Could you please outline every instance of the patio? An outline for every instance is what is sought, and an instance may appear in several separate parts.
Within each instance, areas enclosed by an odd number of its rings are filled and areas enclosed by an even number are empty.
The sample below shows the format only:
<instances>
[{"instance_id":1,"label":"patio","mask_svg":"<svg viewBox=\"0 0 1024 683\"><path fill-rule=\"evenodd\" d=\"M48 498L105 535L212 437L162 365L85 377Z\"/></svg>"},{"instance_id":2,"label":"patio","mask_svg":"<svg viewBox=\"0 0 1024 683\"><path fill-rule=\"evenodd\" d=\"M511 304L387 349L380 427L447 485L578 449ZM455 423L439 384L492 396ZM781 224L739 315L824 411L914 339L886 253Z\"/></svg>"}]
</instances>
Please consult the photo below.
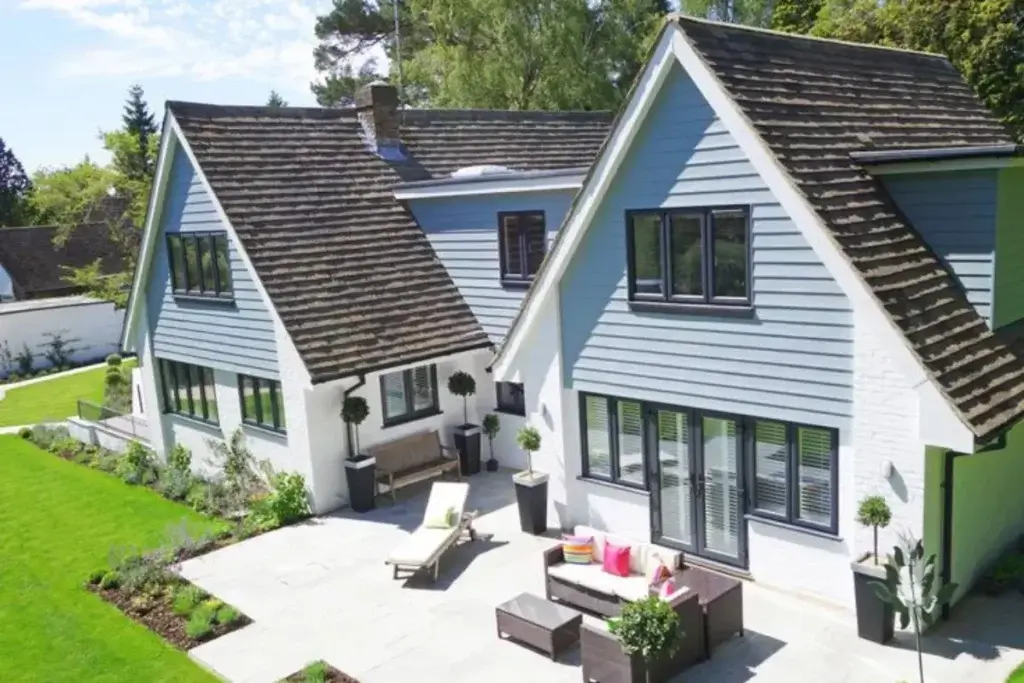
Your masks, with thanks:
<instances>
[{"instance_id":1,"label":"patio","mask_svg":"<svg viewBox=\"0 0 1024 683\"><path fill-rule=\"evenodd\" d=\"M482 538L454 549L443 559L437 584L418 578L394 580L383 559L421 519L428 486L406 489L399 503L362 516L345 512L267 534L185 563L181 573L208 591L241 609L255 621L251 626L194 649L190 656L234 683L270 683L322 658L364 683L393 683L415 681L577 683L581 679L578 650L571 650L558 662L495 635L495 605L526 590L543 596L541 551L553 542L519 531L510 471L473 476L468 508L481 512L475 525ZM856 639L853 614L749 583L744 585L746 634L715 651L711 660L689 670L678 679L690 683L789 683L885 683L916 679L916 658L911 634L899 634L896 646L881 647ZM1024 657L1024 596L1001 599L971 598L954 612L954 619L926 639L925 673L929 683L1001 682Z\"/></svg>"}]
</instances>

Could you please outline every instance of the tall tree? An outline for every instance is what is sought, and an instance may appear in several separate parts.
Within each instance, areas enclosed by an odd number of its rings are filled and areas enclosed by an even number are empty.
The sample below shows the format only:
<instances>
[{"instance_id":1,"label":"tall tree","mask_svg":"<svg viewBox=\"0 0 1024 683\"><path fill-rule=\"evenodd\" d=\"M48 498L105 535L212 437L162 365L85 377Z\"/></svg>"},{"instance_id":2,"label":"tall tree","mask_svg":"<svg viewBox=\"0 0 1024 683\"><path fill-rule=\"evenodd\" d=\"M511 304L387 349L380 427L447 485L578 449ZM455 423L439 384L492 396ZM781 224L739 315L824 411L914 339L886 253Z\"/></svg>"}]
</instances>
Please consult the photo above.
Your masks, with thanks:
<instances>
[{"instance_id":1,"label":"tall tree","mask_svg":"<svg viewBox=\"0 0 1024 683\"><path fill-rule=\"evenodd\" d=\"M157 129L154 117L145 101L143 88L137 84L129 88L129 95L125 105L122 118L124 129L136 139L138 144L119 150L125 156L118 162L123 170L134 178L139 179L152 175L153 168L147 152L151 139L157 136Z\"/></svg>"},{"instance_id":2,"label":"tall tree","mask_svg":"<svg viewBox=\"0 0 1024 683\"><path fill-rule=\"evenodd\" d=\"M690 15L703 17L714 20L760 27L767 27L772 23L773 11L776 4L786 0L680 0L680 9ZM815 1L813 0L788 0L792 3L799 4Z\"/></svg>"},{"instance_id":3,"label":"tall tree","mask_svg":"<svg viewBox=\"0 0 1024 683\"><path fill-rule=\"evenodd\" d=\"M371 47L383 47L393 81L400 70L405 103L449 107L533 109L606 109L618 107L644 60L646 49L669 8L667 0L403 0L399 5L402 60L398 64L392 0L334 0L332 11L318 18L315 31L320 43L315 51L316 65L325 78L312 86L321 104L332 105L351 97L357 84L378 77L375 63L357 70L354 65Z\"/></svg>"},{"instance_id":4,"label":"tall tree","mask_svg":"<svg viewBox=\"0 0 1024 683\"><path fill-rule=\"evenodd\" d=\"M356 92L362 85L384 78L377 72L376 61L371 59L363 63L357 71L353 71L352 65L343 62L331 67L325 67L325 75L322 80L311 83L311 89L319 105L327 107L340 106L353 106Z\"/></svg>"},{"instance_id":5,"label":"tall tree","mask_svg":"<svg viewBox=\"0 0 1024 683\"><path fill-rule=\"evenodd\" d=\"M270 94L267 101L266 106L272 108L280 108L287 107L288 103L283 98L276 90L271 90Z\"/></svg>"},{"instance_id":6,"label":"tall tree","mask_svg":"<svg viewBox=\"0 0 1024 683\"><path fill-rule=\"evenodd\" d=\"M27 197L31 189L31 182L25 173L21 163L10 149L0 137L0 227L20 225L27 217Z\"/></svg>"},{"instance_id":7,"label":"tall tree","mask_svg":"<svg viewBox=\"0 0 1024 683\"><path fill-rule=\"evenodd\" d=\"M771 28L782 31L807 34L812 29L823 6L825 0L776 0L771 19Z\"/></svg>"}]
</instances>

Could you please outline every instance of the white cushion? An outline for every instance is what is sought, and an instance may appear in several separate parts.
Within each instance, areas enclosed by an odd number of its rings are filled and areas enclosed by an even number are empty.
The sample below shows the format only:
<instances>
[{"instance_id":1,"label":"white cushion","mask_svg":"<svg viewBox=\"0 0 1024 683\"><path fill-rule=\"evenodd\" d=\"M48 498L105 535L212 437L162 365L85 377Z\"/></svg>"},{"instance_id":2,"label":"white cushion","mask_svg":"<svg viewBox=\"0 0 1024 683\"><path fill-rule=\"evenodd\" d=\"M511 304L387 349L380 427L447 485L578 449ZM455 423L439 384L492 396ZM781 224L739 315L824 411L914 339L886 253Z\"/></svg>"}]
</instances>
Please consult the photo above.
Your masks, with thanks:
<instances>
[{"instance_id":1,"label":"white cushion","mask_svg":"<svg viewBox=\"0 0 1024 683\"><path fill-rule=\"evenodd\" d=\"M432 484L423 518L425 522L445 514L449 508L454 509L456 526L461 519L464 511L469 490L469 484L462 482L436 482Z\"/></svg>"},{"instance_id":2,"label":"white cushion","mask_svg":"<svg viewBox=\"0 0 1024 683\"><path fill-rule=\"evenodd\" d=\"M642 599L648 595L648 586L642 575L632 575L628 577L621 577L604 572L602 566L596 562L586 565L563 563L549 567L549 574L561 580L609 595L615 595L630 601Z\"/></svg>"},{"instance_id":3,"label":"white cushion","mask_svg":"<svg viewBox=\"0 0 1024 683\"><path fill-rule=\"evenodd\" d=\"M453 538L457 538L461 532L459 527L444 529L435 529L423 527L419 527L394 550L388 558L387 563L403 566L424 566L432 563L440 553L449 546Z\"/></svg>"}]
</instances>

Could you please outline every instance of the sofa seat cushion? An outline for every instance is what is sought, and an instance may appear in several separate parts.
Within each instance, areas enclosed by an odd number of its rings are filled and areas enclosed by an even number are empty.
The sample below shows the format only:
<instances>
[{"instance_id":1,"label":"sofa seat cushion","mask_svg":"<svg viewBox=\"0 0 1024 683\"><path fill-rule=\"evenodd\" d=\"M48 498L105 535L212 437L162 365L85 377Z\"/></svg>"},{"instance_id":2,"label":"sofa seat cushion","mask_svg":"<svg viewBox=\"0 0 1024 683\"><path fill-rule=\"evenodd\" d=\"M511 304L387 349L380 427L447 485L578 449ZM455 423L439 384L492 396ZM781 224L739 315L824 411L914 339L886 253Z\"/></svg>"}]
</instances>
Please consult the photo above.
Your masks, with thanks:
<instances>
[{"instance_id":1,"label":"sofa seat cushion","mask_svg":"<svg viewBox=\"0 0 1024 683\"><path fill-rule=\"evenodd\" d=\"M616 596L622 599L632 601L642 599L647 596L649 590L643 575L634 574L627 577L614 576L603 571L601 564L595 563L587 565L562 563L550 567L548 571L549 575L567 583L579 586L611 596Z\"/></svg>"}]
</instances>

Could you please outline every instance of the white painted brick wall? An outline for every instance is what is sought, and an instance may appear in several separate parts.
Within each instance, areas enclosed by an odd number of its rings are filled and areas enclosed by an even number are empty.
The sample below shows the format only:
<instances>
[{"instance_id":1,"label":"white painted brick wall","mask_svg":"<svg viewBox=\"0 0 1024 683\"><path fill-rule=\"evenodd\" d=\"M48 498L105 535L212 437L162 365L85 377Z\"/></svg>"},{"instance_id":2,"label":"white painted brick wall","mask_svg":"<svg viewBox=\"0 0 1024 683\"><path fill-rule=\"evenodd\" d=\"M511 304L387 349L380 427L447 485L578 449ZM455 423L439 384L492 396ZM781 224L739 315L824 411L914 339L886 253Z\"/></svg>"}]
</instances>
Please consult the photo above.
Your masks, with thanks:
<instances>
[{"instance_id":1,"label":"white painted brick wall","mask_svg":"<svg viewBox=\"0 0 1024 683\"><path fill-rule=\"evenodd\" d=\"M855 311L854 348L853 490L849 508L851 515L856 515L856 506L864 495L880 494L885 496L893 511L893 519L888 529L879 531L879 552L890 551L898 532L909 532L920 538L923 532L925 454L919 438L918 419L919 404L916 393L879 340L885 330L877 330L865 316ZM865 552L871 549L871 530L855 525L855 552ZM888 482L883 476L883 466L886 461L893 463L893 473Z\"/></svg>"}]
</instances>

